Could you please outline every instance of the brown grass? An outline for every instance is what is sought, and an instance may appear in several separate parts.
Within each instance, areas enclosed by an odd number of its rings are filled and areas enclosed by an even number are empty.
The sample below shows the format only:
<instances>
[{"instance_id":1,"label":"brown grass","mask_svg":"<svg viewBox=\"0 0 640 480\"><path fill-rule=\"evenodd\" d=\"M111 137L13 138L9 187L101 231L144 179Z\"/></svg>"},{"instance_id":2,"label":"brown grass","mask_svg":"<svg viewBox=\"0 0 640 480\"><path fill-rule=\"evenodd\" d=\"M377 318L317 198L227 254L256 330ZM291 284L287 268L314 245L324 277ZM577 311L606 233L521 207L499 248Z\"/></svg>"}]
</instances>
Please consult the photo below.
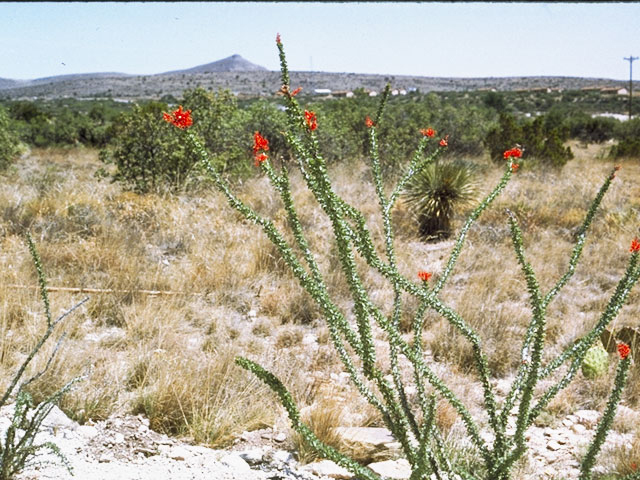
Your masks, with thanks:
<instances>
[{"instance_id":1,"label":"brown grass","mask_svg":"<svg viewBox=\"0 0 640 480\"><path fill-rule=\"evenodd\" d=\"M237 432L273 423L280 414L273 396L249 374L232 363L236 354L265 362L306 405L316 405L308 415L313 427L331 443L330 427L341 422L340 403L321 389L309 389L309 371L328 377L341 371L316 305L289 272L259 228L242 221L217 192L196 192L179 196L138 195L119 191L118 186L94 180L93 173L100 165L94 150L35 150L1 178L0 208L0 371L5 379L32 344L37 329L43 326L37 291L13 288L8 285L34 285L36 278L21 234L32 231L51 286L115 289L120 292L97 294L66 323L69 335L47 379L38 385L40 398L73 376L90 369L90 377L63 400L63 408L79 421L102 419L115 412L145 412L154 428L217 445L227 444ZM469 233L467 245L441 298L463 316L481 337L496 378L512 374L518 365L521 337L530 317L526 286L513 255L504 208L516 212L523 228L527 254L545 291L566 268L573 233L611 165L597 158L597 151L575 148L577 157L560 172L520 171L495 204ZM628 258L628 244L637 231L640 165L626 161L594 223L581 264L565 290L548 310L547 357L557 354L596 322ZM352 302L337 260L328 220L320 213L297 175L293 175L294 199L300 203L300 216L336 304L350 317ZM447 375L475 410L482 397L472 393L475 381L469 345L444 320L428 315L422 344L437 362L451 362ZM394 211L399 269L413 281L419 269L432 271L436 280L448 257L452 242L427 245L418 242L416 226L402 203ZM367 177L365 165L353 163L335 166L331 173L338 191L353 205L361 205L371 226L381 218L371 187L353 181ZM557 415L579 408L601 408L607 390L579 380L548 407ZM262 177L237 187L242 197L259 210L274 217L279 228L287 230L283 208ZM375 273L362 274L376 304L389 313L394 293ZM83 297L66 292L50 293L55 314ZM631 374L625 401L634 408L640 403L637 366ZM632 292L630 304L622 310L619 322L633 323L640 309L638 292ZM440 404L437 421L446 432L454 424L455 414ZM502 172L487 164L483 187L487 192ZM138 294L137 290L170 290L180 295L157 297ZM353 389L345 388L341 397L365 411ZM302 341L307 332L317 335L319 347L314 351ZM404 332L409 332L415 301L402 319ZM380 253L383 249L380 227L370 227ZM462 224L464 211L454 220L457 227ZM376 422L374 414L367 414L368 422ZM356 258L364 273L364 261Z\"/></svg>"}]
</instances>

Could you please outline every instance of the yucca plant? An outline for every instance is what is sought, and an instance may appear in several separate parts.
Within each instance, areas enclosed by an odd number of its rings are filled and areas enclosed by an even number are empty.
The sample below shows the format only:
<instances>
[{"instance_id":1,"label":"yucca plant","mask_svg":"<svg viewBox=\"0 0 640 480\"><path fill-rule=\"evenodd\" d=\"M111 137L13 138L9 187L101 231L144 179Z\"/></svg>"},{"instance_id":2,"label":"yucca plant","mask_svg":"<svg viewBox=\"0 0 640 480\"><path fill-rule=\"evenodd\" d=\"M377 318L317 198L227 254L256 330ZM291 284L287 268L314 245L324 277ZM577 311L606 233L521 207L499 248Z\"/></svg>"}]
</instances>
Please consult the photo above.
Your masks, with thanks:
<instances>
[{"instance_id":1,"label":"yucca plant","mask_svg":"<svg viewBox=\"0 0 640 480\"><path fill-rule=\"evenodd\" d=\"M588 350L617 315L640 276L640 241L633 239L627 267L600 318L592 328L555 358L544 356L547 308L573 276L585 245L587 231L616 173L609 174L590 206L579 231L566 269L549 290L544 292L526 255L516 215L508 214L513 249L527 285L531 314L518 359L520 365L505 400L498 401L482 340L469 322L440 296L455 267L470 228L512 179L522 150L514 148L503 153L506 164L500 181L474 209L460 230L447 263L434 284L428 284L432 273L417 269L414 279L403 275L397 266L391 212L410 178L435 161L448 142L445 136L434 149L428 148L434 131L426 129L406 172L390 192L384 186L378 152L377 130L391 89L388 84L375 117L364 119L368 128L372 175L382 218L382 248L374 242L364 214L337 194L332 185L316 134L319 125L314 112L302 109L295 97L298 89L291 91L283 45L278 34L276 41L281 63L282 92L287 102L288 131L284 133L304 180L331 226L342 272L351 292L352 306L347 311L334 300L316 257L327 252L313 252L293 201L287 164L275 169L269 158L269 141L258 132L254 134L254 161L281 196L292 236L284 235L270 218L266 218L240 200L212 164L202 142L189 130L190 114L179 109L165 118L184 131L184 140L199 153L202 164L232 207L248 220L261 227L299 282L320 307L338 357L359 393L379 412L382 419L399 443L412 469L410 480L447 479L509 480L514 466L527 450L526 431L552 400L577 374ZM447 320L471 346L476 377L482 389L487 423L484 428L464 403L431 368L423 353L423 333L428 309ZM303 420L291 394L276 376L248 358L238 357L236 363L256 375L274 391L287 412L293 427L318 454L350 470L359 480L381 480L376 473L321 441ZM440 399L449 403L463 421L468 437L483 467L469 471L452 457L436 421L436 404ZM619 345L620 359L608 405L582 464L581 480L589 480L594 462L608 432L625 382L631 359L628 345ZM393 305L378 305L363 278L362 266L356 262L356 254L394 290ZM408 299L419 304L412 319L413 339L401 335L400 320ZM374 328L385 333L389 349L379 353L373 335ZM401 376L401 356L412 366L412 379ZM407 395L407 383L414 382L415 401ZM515 432L508 429L512 415L515 411ZM539 384L542 379L554 379L541 389ZM481 427L489 430L490 436L481 435ZM625 478L640 480L640 474Z\"/></svg>"},{"instance_id":2,"label":"yucca plant","mask_svg":"<svg viewBox=\"0 0 640 480\"><path fill-rule=\"evenodd\" d=\"M427 239L439 240L449 238L452 233L452 221L456 208L468 206L476 199L477 191L477 184L475 178L475 167L472 163L460 160L452 161L437 161L428 165L413 176L408 183L403 194L403 198L417 219L421 236Z\"/></svg>"},{"instance_id":3,"label":"yucca plant","mask_svg":"<svg viewBox=\"0 0 640 480\"><path fill-rule=\"evenodd\" d=\"M55 443L49 442L33 444L43 422L65 393L85 377L76 377L38 405L34 405L29 389L30 385L45 374L52 362L65 336L60 337L43 370L27 379L23 378L28 367L59 324L71 313L87 301L87 297L54 320L51 314L50 305L46 287L46 281L36 249L31 236L27 233L27 244L37 273L46 321L46 328L37 343L12 377L9 385L0 399L0 409L11 401L15 402L11 422L0 441L0 480L10 480L27 468L43 465L50 462L41 458L43 450L47 450L56 456L65 467L72 473L70 465Z\"/></svg>"}]
</instances>

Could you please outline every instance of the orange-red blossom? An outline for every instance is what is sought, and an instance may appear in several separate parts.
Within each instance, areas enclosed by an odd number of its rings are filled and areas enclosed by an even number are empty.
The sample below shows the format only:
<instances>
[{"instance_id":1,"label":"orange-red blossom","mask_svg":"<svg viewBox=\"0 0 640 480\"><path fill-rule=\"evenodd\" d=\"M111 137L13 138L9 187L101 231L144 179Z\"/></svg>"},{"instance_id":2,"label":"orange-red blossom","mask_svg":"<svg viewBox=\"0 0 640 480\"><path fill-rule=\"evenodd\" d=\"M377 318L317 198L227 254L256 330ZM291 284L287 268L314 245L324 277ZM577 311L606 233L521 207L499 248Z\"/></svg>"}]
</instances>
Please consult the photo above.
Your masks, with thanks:
<instances>
[{"instance_id":1,"label":"orange-red blossom","mask_svg":"<svg viewBox=\"0 0 640 480\"><path fill-rule=\"evenodd\" d=\"M630 347L625 343L622 342L617 344L617 350L619 355L621 359L624 359L629 355L630 351Z\"/></svg>"},{"instance_id":2,"label":"orange-red blossom","mask_svg":"<svg viewBox=\"0 0 640 480\"><path fill-rule=\"evenodd\" d=\"M317 129L317 122L316 115L314 112L305 110L304 114L305 116L305 120L309 129L313 131Z\"/></svg>"},{"instance_id":3,"label":"orange-red blossom","mask_svg":"<svg viewBox=\"0 0 640 480\"><path fill-rule=\"evenodd\" d=\"M506 150L503 154L504 158L507 159L512 157L515 158L520 158L522 155L522 150L516 147L509 150Z\"/></svg>"},{"instance_id":4,"label":"orange-red blossom","mask_svg":"<svg viewBox=\"0 0 640 480\"><path fill-rule=\"evenodd\" d=\"M503 157L506 159L511 158L520 158L522 155L522 150L516 147L509 150L507 150L503 153ZM510 166L512 172L516 172L519 167L519 164L512 162Z\"/></svg>"},{"instance_id":5,"label":"orange-red blossom","mask_svg":"<svg viewBox=\"0 0 640 480\"><path fill-rule=\"evenodd\" d=\"M254 134L254 141L253 152L256 166L258 166L269 158L264 152L269 150L269 144L268 140L261 135L257 130Z\"/></svg>"},{"instance_id":6,"label":"orange-red blossom","mask_svg":"<svg viewBox=\"0 0 640 480\"><path fill-rule=\"evenodd\" d=\"M418 272L418 276L422 281L427 282L431 278L432 274L423 270L421 270Z\"/></svg>"},{"instance_id":7,"label":"orange-red blossom","mask_svg":"<svg viewBox=\"0 0 640 480\"><path fill-rule=\"evenodd\" d=\"M183 111L180 105L177 110L176 110L170 114L165 112L163 115L164 120L168 122L181 129L185 129L193 124L193 121L191 117L191 110Z\"/></svg>"}]
</instances>

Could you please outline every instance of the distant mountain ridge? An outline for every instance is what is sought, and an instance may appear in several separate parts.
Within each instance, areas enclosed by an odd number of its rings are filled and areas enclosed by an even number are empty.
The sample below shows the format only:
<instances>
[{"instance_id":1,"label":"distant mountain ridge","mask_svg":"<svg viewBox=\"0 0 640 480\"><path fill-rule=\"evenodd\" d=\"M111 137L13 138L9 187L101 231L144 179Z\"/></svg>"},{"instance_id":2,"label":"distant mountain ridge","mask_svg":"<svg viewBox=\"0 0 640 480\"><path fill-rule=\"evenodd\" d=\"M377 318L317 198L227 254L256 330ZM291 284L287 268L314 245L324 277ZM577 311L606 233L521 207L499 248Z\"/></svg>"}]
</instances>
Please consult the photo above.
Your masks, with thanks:
<instances>
[{"instance_id":1,"label":"distant mountain ridge","mask_svg":"<svg viewBox=\"0 0 640 480\"><path fill-rule=\"evenodd\" d=\"M145 75L128 74L116 72L97 72L95 73L67 74L26 80L19 80L4 78L0 78L0 89L21 88L52 83L56 83L72 81L92 80L103 78L115 78L138 77L149 76ZM178 70L157 74L157 76L183 74L238 72L261 71L269 71L264 67L253 63L247 60L237 53L226 58L213 62L193 67L188 69Z\"/></svg>"},{"instance_id":2,"label":"distant mountain ridge","mask_svg":"<svg viewBox=\"0 0 640 480\"><path fill-rule=\"evenodd\" d=\"M273 96L281 86L280 73L250 62L237 53L224 59L186 69L150 75L140 75L111 72L61 75L28 80L19 80L0 78L0 99L28 99L37 98L50 99L70 97L77 98L110 98L126 100L157 99L167 96L180 97L185 90L200 86L208 90L228 89L238 95L246 97ZM381 92L388 82L395 88L425 92L436 91L462 91L485 90L508 91L546 88L575 90L584 88L627 87L629 82L611 79L553 76L461 78L394 75L291 71L291 86L303 88L303 94L313 94L316 89L346 92L361 89Z\"/></svg>"}]
</instances>

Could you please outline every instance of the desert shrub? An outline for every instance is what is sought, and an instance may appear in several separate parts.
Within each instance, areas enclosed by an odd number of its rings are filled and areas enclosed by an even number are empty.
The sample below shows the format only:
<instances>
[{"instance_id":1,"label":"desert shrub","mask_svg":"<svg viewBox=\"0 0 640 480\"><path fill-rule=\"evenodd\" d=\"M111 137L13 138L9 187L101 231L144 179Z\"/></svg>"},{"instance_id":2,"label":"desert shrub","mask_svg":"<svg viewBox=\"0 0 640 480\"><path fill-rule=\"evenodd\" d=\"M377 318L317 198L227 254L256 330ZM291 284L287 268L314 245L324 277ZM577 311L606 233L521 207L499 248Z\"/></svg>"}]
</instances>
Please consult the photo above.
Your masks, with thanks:
<instances>
[{"instance_id":1,"label":"desert shrub","mask_svg":"<svg viewBox=\"0 0 640 480\"><path fill-rule=\"evenodd\" d=\"M26 101L20 101L10 104L10 115L16 123L16 128L22 141L30 145L38 147L60 146L80 144L91 146L104 146L107 140L106 114L104 106L99 114L99 107L95 106L88 113L81 111L77 108L71 108L65 105L49 105L47 109L42 108L34 102Z\"/></svg>"},{"instance_id":2,"label":"desert shrub","mask_svg":"<svg viewBox=\"0 0 640 480\"><path fill-rule=\"evenodd\" d=\"M397 177L401 170L409 161L419 142L415 132L430 125L439 125L441 130L449 133L449 146L445 155L456 156L470 156L481 155L484 150L483 141L494 114L491 110L469 102L454 100L445 102L435 93L392 97L385 111L385 122L380 125L379 153L383 174L390 179ZM313 109L324 128L317 132L319 146L324 158L329 164L368 155L368 134L363 118L376 109L377 99L364 95L356 95L352 98L332 99L310 104L308 108Z\"/></svg>"},{"instance_id":3,"label":"desert shrub","mask_svg":"<svg viewBox=\"0 0 640 480\"><path fill-rule=\"evenodd\" d=\"M507 111L508 105L504 95L498 92L490 91L484 97L483 101L486 106L495 110L496 112L501 113Z\"/></svg>"},{"instance_id":4,"label":"desert shrub","mask_svg":"<svg viewBox=\"0 0 640 480\"><path fill-rule=\"evenodd\" d=\"M613 158L640 158L640 138L623 138L619 143L611 148L610 155Z\"/></svg>"},{"instance_id":5,"label":"desert shrub","mask_svg":"<svg viewBox=\"0 0 640 480\"><path fill-rule=\"evenodd\" d=\"M168 107L164 104L157 102L150 102L143 105L136 105L131 113L121 114L111 127L112 140L107 148L100 151L100 159L107 165L114 165L116 169L109 172L103 168L97 173L101 176L111 176L112 180L119 183L126 189L142 193L167 189L174 190L179 188L185 183L196 164L197 156L181 142L175 130L165 123L159 121Z\"/></svg>"},{"instance_id":6,"label":"desert shrub","mask_svg":"<svg viewBox=\"0 0 640 480\"><path fill-rule=\"evenodd\" d=\"M280 133L287 129L287 118L285 113L277 107L279 106L265 99L260 99L247 107L244 112L243 127L241 132L237 132L236 135L244 139L251 139L254 132L259 131L264 135L273 140L270 143L270 151L273 159L280 158L287 160L291 158L291 150ZM241 156L238 160L242 165L246 166L246 159L247 145L243 143Z\"/></svg>"},{"instance_id":7,"label":"desert shrub","mask_svg":"<svg viewBox=\"0 0 640 480\"><path fill-rule=\"evenodd\" d=\"M568 139L569 131L565 124L561 123L556 115L548 116L539 116L534 119L520 123L510 113L500 113L498 125L488 131L484 143L488 150L492 159L497 162L503 161L502 153L515 145L521 144L527 160L533 160L547 166L561 167L574 157L570 147L565 147L564 143ZM525 161L525 165L531 163Z\"/></svg>"},{"instance_id":8,"label":"desert shrub","mask_svg":"<svg viewBox=\"0 0 640 480\"><path fill-rule=\"evenodd\" d=\"M476 194L475 167L471 162L455 160L457 161L440 161L432 163L413 176L406 186L404 198L417 218L420 234L425 238L438 240L450 237L452 233L452 221L455 208L470 204L475 198Z\"/></svg>"},{"instance_id":9,"label":"desert shrub","mask_svg":"<svg viewBox=\"0 0 640 480\"><path fill-rule=\"evenodd\" d=\"M362 157L366 152L366 128L363 120L367 106L371 102L368 97L361 95L350 98L330 100L314 104L310 106L317 114L319 119L327 129L318 133L319 139L323 155L329 163L339 162Z\"/></svg>"},{"instance_id":10,"label":"desert shrub","mask_svg":"<svg viewBox=\"0 0 640 480\"><path fill-rule=\"evenodd\" d=\"M212 156L212 160L218 169L224 173L234 176L244 176L251 172L250 167L245 160L250 148L250 134L244 135L246 120L246 113L239 109L234 95L229 90L220 90L216 92L208 91L200 86L184 92L181 104L187 109L192 110L195 125L194 129L202 138Z\"/></svg>"},{"instance_id":11,"label":"desert shrub","mask_svg":"<svg viewBox=\"0 0 640 480\"><path fill-rule=\"evenodd\" d=\"M620 121L614 118L598 117L592 118L590 115L580 112L567 117L567 122L570 132L570 137L574 138L586 143L601 143L615 137L616 128Z\"/></svg>"},{"instance_id":12,"label":"desert shrub","mask_svg":"<svg viewBox=\"0 0 640 480\"><path fill-rule=\"evenodd\" d=\"M6 169L20 152L19 141L6 112L3 108L0 107L0 170Z\"/></svg>"},{"instance_id":13,"label":"desert shrub","mask_svg":"<svg viewBox=\"0 0 640 480\"><path fill-rule=\"evenodd\" d=\"M621 122L617 129L616 136L619 140L618 144L612 147L610 153L610 157L615 158L640 158L640 119L636 118L626 122Z\"/></svg>"},{"instance_id":14,"label":"desert shrub","mask_svg":"<svg viewBox=\"0 0 640 480\"><path fill-rule=\"evenodd\" d=\"M488 131L484 143L492 159L496 161L501 161L503 152L522 141L522 129L513 115L506 113L501 113L499 116L498 125Z\"/></svg>"}]
</instances>

